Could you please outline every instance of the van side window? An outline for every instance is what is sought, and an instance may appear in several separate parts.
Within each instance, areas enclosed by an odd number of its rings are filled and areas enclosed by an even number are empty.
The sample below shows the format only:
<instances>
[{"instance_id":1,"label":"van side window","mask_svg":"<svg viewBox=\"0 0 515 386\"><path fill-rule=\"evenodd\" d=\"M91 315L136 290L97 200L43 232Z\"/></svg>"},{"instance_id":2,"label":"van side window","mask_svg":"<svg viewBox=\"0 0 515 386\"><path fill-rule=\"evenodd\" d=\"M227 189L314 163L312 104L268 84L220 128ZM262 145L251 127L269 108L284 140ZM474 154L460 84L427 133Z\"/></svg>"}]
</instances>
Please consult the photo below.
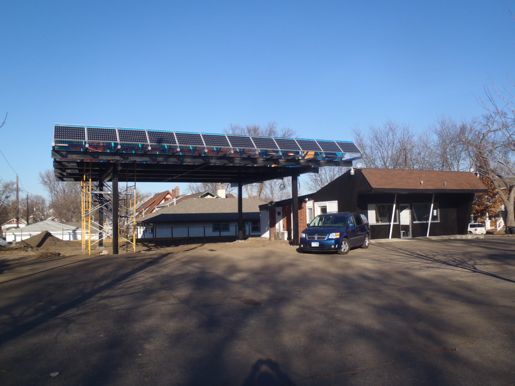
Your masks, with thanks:
<instances>
[{"instance_id":1,"label":"van side window","mask_svg":"<svg viewBox=\"0 0 515 386\"><path fill-rule=\"evenodd\" d=\"M356 214L355 216L354 214L354 218L357 226L363 225L362 224L362 219L360 214Z\"/></svg>"}]
</instances>

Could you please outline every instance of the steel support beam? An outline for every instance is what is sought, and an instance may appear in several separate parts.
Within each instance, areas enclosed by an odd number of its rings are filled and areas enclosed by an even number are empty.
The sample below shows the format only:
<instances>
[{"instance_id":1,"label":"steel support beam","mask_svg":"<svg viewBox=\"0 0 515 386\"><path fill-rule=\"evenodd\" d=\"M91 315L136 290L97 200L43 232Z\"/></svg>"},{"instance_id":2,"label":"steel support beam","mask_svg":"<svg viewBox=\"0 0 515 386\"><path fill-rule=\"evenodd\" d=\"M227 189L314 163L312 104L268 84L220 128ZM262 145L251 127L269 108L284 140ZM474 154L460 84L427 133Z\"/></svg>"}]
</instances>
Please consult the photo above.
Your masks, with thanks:
<instances>
[{"instance_id":1,"label":"steel support beam","mask_svg":"<svg viewBox=\"0 0 515 386\"><path fill-rule=\"evenodd\" d=\"M99 239L98 243L99 247L103 247L104 245L104 239L103 241L104 235L104 202L105 202L104 197L102 193L101 193L96 196L98 196L98 200L97 204L99 205L98 219L99 227L99 233L98 235ZM103 180L99 180L98 185L98 190L99 192L103 192L104 185Z\"/></svg>"},{"instance_id":2,"label":"steel support beam","mask_svg":"<svg viewBox=\"0 0 515 386\"><path fill-rule=\"evenodd\" d=\"M119 200L118 177L118 168L116 164L113 169L112 178L112 196L113 194L112 203L112 217L113 215L112 224L112 253L116 255L119 253L119 242L118 238L119 232Z\"/></svg>"},{"instance_id":3,"label":"steel support beam","mask_svg":"<svg viewBox=\"0 0 515 386\"><path fill-rule=\"evenodd\" d=\"M292 202L291 206L292 210L292 225L293 229L291 242L294 246L299 244L299 218L298 213L299 209L298 194L298 175L294 174L292 177Z\"/></svg>"},{"instance_id":4,"label":"steel support beam","mask_svg":"<svg viewBox=\"0 0 515 386\"><path fill-rule=\"evenodd\" d=\"M239 240L243 240L245 236L244 222L243 219L243 200L242 183L240 180L238 183L238 238Z\"/></svg>"}]
</instances>

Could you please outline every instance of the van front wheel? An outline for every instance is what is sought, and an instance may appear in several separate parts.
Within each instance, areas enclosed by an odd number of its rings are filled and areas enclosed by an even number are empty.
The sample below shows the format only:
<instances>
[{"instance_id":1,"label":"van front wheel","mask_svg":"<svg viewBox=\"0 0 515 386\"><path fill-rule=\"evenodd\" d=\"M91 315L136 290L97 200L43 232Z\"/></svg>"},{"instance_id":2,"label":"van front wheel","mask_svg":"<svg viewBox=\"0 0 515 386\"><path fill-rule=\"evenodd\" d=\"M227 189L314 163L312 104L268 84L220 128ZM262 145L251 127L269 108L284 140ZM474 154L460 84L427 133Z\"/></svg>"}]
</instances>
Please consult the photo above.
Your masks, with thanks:
<instances>
[{"instance_id":1,"label":"van front wheel","mask_svg":"<svg viewBox=\"0 0 515 386\"><path fill-rule=\"evenodd\" d=\"M340 247L338 251L339 254L344 255L349 253L350 249L350 245L347 239L343 238L345 239L342 239Z\"/></svg>"}]
</instances>

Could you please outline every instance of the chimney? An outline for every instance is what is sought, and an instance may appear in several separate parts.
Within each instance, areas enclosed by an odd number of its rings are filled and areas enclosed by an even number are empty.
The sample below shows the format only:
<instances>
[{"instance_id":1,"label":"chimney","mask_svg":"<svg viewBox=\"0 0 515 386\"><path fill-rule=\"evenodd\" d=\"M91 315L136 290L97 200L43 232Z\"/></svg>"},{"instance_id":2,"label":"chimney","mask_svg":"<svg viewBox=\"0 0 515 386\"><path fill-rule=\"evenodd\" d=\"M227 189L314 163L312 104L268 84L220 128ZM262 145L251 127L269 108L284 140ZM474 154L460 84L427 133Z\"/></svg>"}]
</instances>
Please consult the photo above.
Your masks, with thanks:
<instances>
[{"instance_id":1,"label":"chimney","mask_svg":"<svg viewBox=\"0 0 515 386\"><path fill-rule=\"evenodd\" d=\"M180 190L179 186L176 186L175 188L171 190L172 199L173 198L177 198L180 194Z\"/></svg>"},{"instance_id":2,"label":"chimney","mask_svg":"<svg viewBox=\"0 0 515 386\"><path fill-rule=\"evenodd\" d=\"M226 198L226 190L224 186L222 185L218 185L217 188L216 192L216 196L220 198Z\"/></svg>"}]
</instances>

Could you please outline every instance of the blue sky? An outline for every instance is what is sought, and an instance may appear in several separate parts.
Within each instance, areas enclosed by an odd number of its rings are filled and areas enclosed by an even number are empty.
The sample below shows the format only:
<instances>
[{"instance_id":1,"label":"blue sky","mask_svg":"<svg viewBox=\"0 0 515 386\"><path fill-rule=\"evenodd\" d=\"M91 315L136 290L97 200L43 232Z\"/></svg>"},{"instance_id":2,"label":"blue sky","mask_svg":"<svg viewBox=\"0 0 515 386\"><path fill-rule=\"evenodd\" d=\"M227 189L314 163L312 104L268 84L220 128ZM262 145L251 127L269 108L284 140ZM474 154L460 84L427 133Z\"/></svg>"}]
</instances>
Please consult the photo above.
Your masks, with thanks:
<instances>
[{"instance_id":1,"label":"blue sky","mask_svg":"<svg viewBox=\"0 0 515 386\"><path fill-rule=\"evenodd\" d=\"M24 188L33 193L44 193L38 178L39 172L52 167L50 152L53 124L60 123L214 132L222 132L232 124L265 124L275 121L279 127L290 127L300 136L333 139L352 139L353 130L361 130L393 120L410 125L418 131L428 130L438 118L470 119L481 114L481 99L485 87L507 89L515 85L515 2L501 0L469 1L177 1L41 1L1 0L0 7L0 114L9 113L7 122L0 134L0 148L18 172ZM4 160L0 157L0 179L7 180L16 178ZM145 191L162 189L162 185L143 186Z\"/></svg>"}]
</instances>

